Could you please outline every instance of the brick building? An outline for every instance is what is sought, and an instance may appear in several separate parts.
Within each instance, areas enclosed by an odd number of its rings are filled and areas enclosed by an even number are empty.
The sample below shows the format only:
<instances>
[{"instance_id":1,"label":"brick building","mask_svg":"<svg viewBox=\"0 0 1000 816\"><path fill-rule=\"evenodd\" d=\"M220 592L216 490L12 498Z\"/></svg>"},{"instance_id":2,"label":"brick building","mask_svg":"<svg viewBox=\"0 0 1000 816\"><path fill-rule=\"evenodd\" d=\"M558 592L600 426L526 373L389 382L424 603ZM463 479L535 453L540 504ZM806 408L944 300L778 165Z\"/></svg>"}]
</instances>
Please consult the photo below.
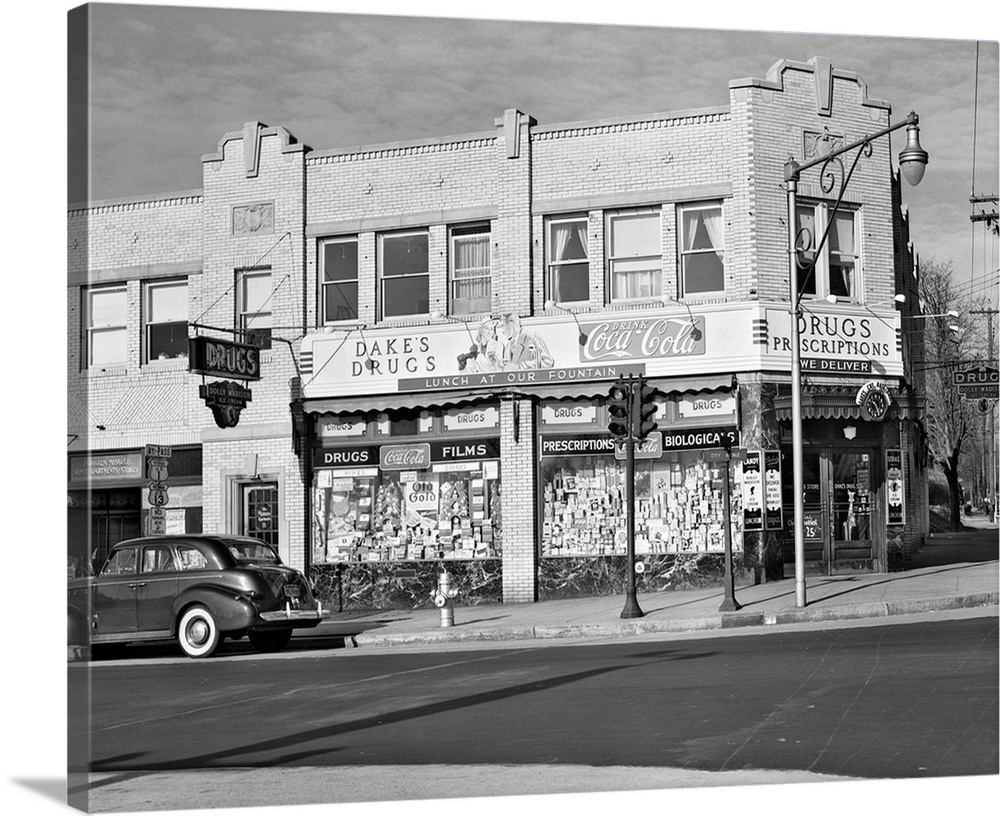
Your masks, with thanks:
<instances>
[{"instance_id":1,"label":"brick building","mask_svg":"<svg viewBox=\"0 0 1000 816\"><path fill-rule=\"evenodd\" d=\"M717 582L722 571L724 472L706 450L734 443L749 453L732 471L730 528L741 579L778 579L791 566L790 337L785 161L813 159L824 143L844 145L889 125L890 105L870 97L863 79L819 59L777 62L764 77L731 81L728 106L549 126L508 109L481 133L345 149L311 150L282 128L249 121L204 157L202 190L82 205L69 210L69 569L118 540L147 530L244 532L274 542L284 560L309 572L326 601L339 606L387 607L425 602L442 561L456 575L464 603L514 602L620 591L624 578L624 461L608 432L607 393L618 376L641 373L656 391L658 431L640 446L636 468L636 544L640 591ZM831 236L804 284L802 335L805 510L808 566L821 572L888 569L928 532L921 387L907 322L916 307L916 268L887 139L859 167L834 218L832 195L805 174L799 188L799 226ZM199 390L215 378L189 371L189 336L241 342L259 348L261 378L243 383L252 395L235 426L217 425ZM891 405L883 417L863 415L855 396L869 383L883 383ZM152 473L168 496L165 506L149 487Z\"/></svg>"}]
</instances>

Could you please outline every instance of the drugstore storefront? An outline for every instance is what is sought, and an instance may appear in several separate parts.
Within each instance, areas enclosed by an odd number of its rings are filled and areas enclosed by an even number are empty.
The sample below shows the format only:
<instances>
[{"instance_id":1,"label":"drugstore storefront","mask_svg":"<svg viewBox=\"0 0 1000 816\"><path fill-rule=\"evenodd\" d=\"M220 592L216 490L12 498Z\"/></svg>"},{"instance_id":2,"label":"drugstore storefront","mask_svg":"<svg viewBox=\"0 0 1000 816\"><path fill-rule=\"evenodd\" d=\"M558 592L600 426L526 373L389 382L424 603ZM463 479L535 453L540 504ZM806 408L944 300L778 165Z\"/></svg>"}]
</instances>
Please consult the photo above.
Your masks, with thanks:
<instances>
[{"instance_id":1,"label":"drugstore storefront","mask_svg":"<svg viewBox=\"0 0 1000 816\"><path fill-rule=\"evenodd\" d=\"M722 576L727 521L723 491L729 491L729 530L740 580L746 580L743 547L743 463L739 459L727 466L708 452L740 446L736 393L730 376L649 380L657 390L657 430L635 450L635 549L638 566L637 586L641 592L718 584ZM540 542L539 597L543 599L612 594L621 590L626 578L626 451L608 435L606 400L602 398L541 403L539 430L539 538Z\"/></svg>"},{"instance_id":2,"label":"drugstore storefront","mask_svg":"<svg viewBox=\"0 0 1000 816\"><path fill-rule=\"evenodd\" d=\"M502 477L499 432L499 408L494 400L474 404L407 407L344 414L322 413L312 415L313 442L311 460L310 518L310 572L323 599L338 609L414 607L427 599L443 564L463 583L468 603L499 603L503 530L501 503Z\"/></svg>"},{"instance_id":3,"label":"drugstore storefront","mask_svg":"<svg viewBox=\"0 0 1000 816\"><path fill-rule=\"evenodd\" d=\"M722 573L725 533L722 498L727 477L719 463L707 460L704 449L739 444L737 401L731 365L753 349L738 344L734 323L750 331L750 311L730 309L703 316L655 311L616 314L614 320L489 318L469 327L446 324L363 332L349 328L307 336L303 342L303 410L309 434L309 570L325 602L336 608L388 608L426 604L442 564L455 576L462 604L511 602L505 587L515 572L532 583L530 600L620 592L625 568L624 453L616 449L607 430L606 396L618 375L641 374L660 392L660 430L640 449L636 471L637 551L645 569L642 588L650 590L717 583ZM730 530L738 553L742 545L742 469L734 464L727 482L735 519ZM713 336L716 354L707 356L706 335Z\"/></svg>"}]
</instances>

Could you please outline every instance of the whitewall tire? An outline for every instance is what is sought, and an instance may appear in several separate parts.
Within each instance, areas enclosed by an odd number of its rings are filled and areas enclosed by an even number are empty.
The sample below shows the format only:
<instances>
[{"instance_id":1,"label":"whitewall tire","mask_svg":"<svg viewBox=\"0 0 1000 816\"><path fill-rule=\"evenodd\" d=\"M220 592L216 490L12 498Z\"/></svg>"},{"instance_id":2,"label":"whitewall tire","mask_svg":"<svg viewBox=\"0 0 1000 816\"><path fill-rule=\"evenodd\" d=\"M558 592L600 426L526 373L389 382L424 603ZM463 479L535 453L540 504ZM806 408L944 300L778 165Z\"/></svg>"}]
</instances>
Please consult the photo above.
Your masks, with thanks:
<instances>
[{"instance_id":1,"label":"whitewall tire","mask_svg":"<svg viewBox=\"0 0 1000 816\"><path fill-rule=\"evenodd\" d=\"M186 610L180 620L178 627L178 641L181 648L187 656L194 658L202 658L210 656L215 650L221 639L217 623L209 610L202 606L195 606Z\"/></svg>"}]
</instances>

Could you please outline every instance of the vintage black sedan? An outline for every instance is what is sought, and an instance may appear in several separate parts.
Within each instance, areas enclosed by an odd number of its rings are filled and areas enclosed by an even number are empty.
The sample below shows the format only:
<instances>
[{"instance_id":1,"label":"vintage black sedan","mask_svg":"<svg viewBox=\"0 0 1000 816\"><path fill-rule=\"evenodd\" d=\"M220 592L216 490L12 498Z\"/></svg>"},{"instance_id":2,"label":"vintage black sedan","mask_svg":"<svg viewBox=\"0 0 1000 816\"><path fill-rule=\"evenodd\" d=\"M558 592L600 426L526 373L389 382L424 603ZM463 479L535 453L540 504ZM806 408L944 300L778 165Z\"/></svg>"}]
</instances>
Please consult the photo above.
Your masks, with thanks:
<instances>
[{"instance_id":1,"label":"vintage black sedan","mask_svg":"<svg viewBox=\"0 0 1000 816\"><path fill-rule=\"evenodd\" d=\"M71 645L110 646L132 642L176 639L184 653L193 658L210 657L224 637L237 639L245 635L258 651L277 651L287 646L294 628L313 627L330 614L315 599L303 574L282 564L276 551L258 539L221 535L167 535L126 540L115 545L94 576L69 580L69 636Z\"/></svg>"}]
</instances>

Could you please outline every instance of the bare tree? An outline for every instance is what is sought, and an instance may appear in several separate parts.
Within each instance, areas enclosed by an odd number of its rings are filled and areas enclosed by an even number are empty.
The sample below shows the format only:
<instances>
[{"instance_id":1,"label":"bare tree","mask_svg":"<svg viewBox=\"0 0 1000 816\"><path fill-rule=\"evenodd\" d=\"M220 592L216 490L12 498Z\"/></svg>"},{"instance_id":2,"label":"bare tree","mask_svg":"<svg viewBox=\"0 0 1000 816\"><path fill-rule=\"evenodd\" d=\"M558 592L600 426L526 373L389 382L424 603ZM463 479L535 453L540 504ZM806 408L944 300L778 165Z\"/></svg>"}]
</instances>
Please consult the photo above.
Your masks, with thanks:
<instances>
[{"instance_id":1,"label":"bare tree","mask_svg":"<svg viewBox=\"0 0 1000 816\"><path fill-rule=\"evenodd\" d=\"M953 383L953 372L964 368L983 356L974 334L968 331L970 323L967 317L969 304L953 280L951 262L937 263L932 260L920 266L919 290L924 313L928 317L920 321L924 339L927 410L927 430L932 460L944 473L950 492L949 513L952 529L961 529L962 492L960 478L963 446L976 426L975 406L963 397ZM960 317L949 316L948 312L956 312Z\"/></svg>"}]
</instances>

